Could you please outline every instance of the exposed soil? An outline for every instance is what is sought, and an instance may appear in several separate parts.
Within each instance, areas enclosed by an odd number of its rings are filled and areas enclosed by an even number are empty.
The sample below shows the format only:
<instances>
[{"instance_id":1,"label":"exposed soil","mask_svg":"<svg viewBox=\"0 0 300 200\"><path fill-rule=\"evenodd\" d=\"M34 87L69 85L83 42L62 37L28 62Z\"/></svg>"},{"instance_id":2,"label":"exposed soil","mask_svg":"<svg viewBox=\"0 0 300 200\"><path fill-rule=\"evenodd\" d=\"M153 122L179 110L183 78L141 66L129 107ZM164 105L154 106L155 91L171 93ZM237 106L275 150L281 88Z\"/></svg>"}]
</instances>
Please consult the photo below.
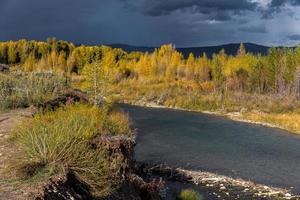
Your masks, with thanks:
<instances>
[{"instance_id":1,"label":"exposed soil","mask_svg":"<svg viewBox=\"0 0 300 200\"><path fill-rule=\"evenodd\" d=\"M0 178L0 199L13 200L23 200L25 195L27 194L26 189L21 187L14 183L8 178L10 175L9 170L9 166L8 162L10 157L14 155L15 149L9 141L8 142L9 135L14 127L23 119L33 116L33 111L30 109L24 109L22 110L17 110L6 112L0 112Z\"/></svg>"}]
</instances>

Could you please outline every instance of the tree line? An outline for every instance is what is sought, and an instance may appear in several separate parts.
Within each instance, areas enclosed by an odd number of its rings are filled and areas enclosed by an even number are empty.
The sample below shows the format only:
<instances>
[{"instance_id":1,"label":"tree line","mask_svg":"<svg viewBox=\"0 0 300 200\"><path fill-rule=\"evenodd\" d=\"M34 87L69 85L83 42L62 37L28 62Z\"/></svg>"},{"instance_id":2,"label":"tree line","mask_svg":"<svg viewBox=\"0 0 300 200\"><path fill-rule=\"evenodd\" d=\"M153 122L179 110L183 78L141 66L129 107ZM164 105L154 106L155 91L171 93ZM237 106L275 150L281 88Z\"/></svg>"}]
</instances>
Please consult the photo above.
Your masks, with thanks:
<instances>
[{"instance_id":1,"label":"tree line","mask_svg":"<svg viewBox=\"0 0 300 200\"><path fill-rule=\"evenodd\" d=\"M268 55L255 55L247 52L243 44L241 44L236 56L230 56L223 50L213 55L212 58L208 58L205 53L202 56L196 57L191 53L186 60L183 55L175 49L174 45L164 45L150 53L135 52L127 53L121 49L115 49L105 46L77 46L72 43L51 38L45 42L21 40L17 41L0 42L0 63L9 64L18 70L22 70L26 72L48 70L63 73L69 76L76 75L84 75L87 79L93 80L93 84L96 84L95 80L105 81L107 83L116 84L124 80L130 79L136 81L141 84L150 84L154 82L166 82L187 81L199 85L203 91L212 91L222 93L228 91L233 91L264 94L270 93L284 95L300 95L300 47L294 48L270 48Z\"/></svg>"}]
</instances>

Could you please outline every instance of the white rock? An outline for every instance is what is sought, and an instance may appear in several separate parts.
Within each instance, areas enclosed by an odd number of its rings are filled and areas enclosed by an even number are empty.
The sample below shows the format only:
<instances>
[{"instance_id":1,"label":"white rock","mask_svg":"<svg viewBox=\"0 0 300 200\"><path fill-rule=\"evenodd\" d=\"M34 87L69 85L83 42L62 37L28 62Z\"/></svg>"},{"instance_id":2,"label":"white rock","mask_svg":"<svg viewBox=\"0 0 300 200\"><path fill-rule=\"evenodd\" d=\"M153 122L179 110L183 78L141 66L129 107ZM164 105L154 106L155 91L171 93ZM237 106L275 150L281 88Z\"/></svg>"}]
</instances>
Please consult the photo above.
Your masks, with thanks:
<instances>
[{"instance_id":1,"label":"white rock","mask_svg":"<svg viewBox=\"0 0 300 200\"><path fill-rule=\"evenodd\" d=\"M285 197L291 197L292 195L288 193L287 194L286 192Z\"/></svg>"},{"instance_id":2,"label":"white rock","mask_svg":"<svg viewBox=\"0 0 300 200\"><path fill-rule=\"evenodd\" d=\"M222 186L221 188L220 186L220 190L226 190L226 187Z\"/></svg>"}]
</instances>

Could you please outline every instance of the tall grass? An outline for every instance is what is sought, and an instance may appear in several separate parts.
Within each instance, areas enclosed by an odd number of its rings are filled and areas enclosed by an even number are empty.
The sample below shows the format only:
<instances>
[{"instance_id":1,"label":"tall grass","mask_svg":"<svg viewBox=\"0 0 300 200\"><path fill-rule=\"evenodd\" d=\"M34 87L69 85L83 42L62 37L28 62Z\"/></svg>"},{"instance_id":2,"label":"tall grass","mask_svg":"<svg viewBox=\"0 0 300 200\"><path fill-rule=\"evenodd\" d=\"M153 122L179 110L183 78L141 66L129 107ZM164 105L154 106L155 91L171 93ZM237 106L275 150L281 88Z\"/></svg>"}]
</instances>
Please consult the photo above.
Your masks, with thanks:
<instances>
[{"instance_id":1,"label":"tall grass","mask_svg":"<svg viewBox=\"0 0 300 200\"><path fill-rule=\"evenodd\" d=\"M247 112L238 117L241 119L259 122L271 124L287 130L297 134L300 134L300 116L299 112L281 113L263 113L251 112Z\"/></svg>"},{"instance_id":2,"label":"tall grass","mask_svg":"<svg viewBox=\"0 0 300 200\"><path fill-rule=\"evenodd\" d=\"M25 74L21 76L14 76L10 75L0 74L0 110L11 109L23 107L27 107L31 105L39 104L54 98L63 93L68 86L66 78L49 73L32 73L30 74Z\"/></svg>"},{"instance_id":3,"label":"tall grass","mask_svg":"<svg viewBox=\"0 0 300 200\"><path fill-rule=\"evenodd\" d=\"M110 113L105 109L101 109L84 105L74 105L41 115L38 115L28 122L27 120L17 128L12 139L20 147L21 158L14 160L17 165L18 174L21 178L37 182L43 182L52 176L58 174L64 174L70 172L76 175L80 180L89 185L94 193L99 196L105 196L112 192L119 183L119 172L124 159L121 154L111 162L106 151L102 149L94 149L89 145L89 141L96 136L106 134L125 134L129 136L132 134L130 130L128 119L124 114L115 111Z\"/></svg>"}]
</instances>

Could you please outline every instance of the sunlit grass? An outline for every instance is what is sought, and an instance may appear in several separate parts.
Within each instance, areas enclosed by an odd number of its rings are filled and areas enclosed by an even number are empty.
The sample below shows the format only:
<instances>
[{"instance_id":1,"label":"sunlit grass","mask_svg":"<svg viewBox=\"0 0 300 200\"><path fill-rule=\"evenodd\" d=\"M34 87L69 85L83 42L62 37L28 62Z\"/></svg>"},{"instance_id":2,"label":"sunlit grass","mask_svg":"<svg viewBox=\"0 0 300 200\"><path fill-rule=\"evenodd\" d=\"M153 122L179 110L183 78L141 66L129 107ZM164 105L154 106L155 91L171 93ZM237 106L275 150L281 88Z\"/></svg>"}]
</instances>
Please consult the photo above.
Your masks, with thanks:
<instances>
[{"instance_id":1,"label":"sunlit grass","mask_svg":"<svg viewBox=\"0 0 300 200\"><path fill-rule=\"evenodd\" d=\"M242 114L241 118L244 119L252 121L257 122L267 123L271 125L277 126L284 129L288 130L294 133L300 134L300 114L298 113L264 113L248 112Z\"/></svg>"},{"instance_id":2,"label":"sunlit grass","mask_svg":"<svg viewBox=\"0 0 300 200\"><path fill-rule=\"evenodd\" d=\"M65 174L70 172L76 175L80 180L89 185L94 193L99 196L104 196L112 192L114 188L118 185L119 180L118 173L124 158L120 155L112 161L108 157L106 150L92 148L89 142L93 137L104 135L126 135L130 137L132 134L127 116L120 112L116 111L109 112L107 109L102 109L85 105L77 105L59 109L54 112L50 112L43 115L38 115L32 119L23 123L16 129L12 139L20 150L19 156L10 161L16 165L17 174L21 179L34 182L31 184L41 183L48 180L52 176L59 174Z\"/></svg>"}]
</instances>

